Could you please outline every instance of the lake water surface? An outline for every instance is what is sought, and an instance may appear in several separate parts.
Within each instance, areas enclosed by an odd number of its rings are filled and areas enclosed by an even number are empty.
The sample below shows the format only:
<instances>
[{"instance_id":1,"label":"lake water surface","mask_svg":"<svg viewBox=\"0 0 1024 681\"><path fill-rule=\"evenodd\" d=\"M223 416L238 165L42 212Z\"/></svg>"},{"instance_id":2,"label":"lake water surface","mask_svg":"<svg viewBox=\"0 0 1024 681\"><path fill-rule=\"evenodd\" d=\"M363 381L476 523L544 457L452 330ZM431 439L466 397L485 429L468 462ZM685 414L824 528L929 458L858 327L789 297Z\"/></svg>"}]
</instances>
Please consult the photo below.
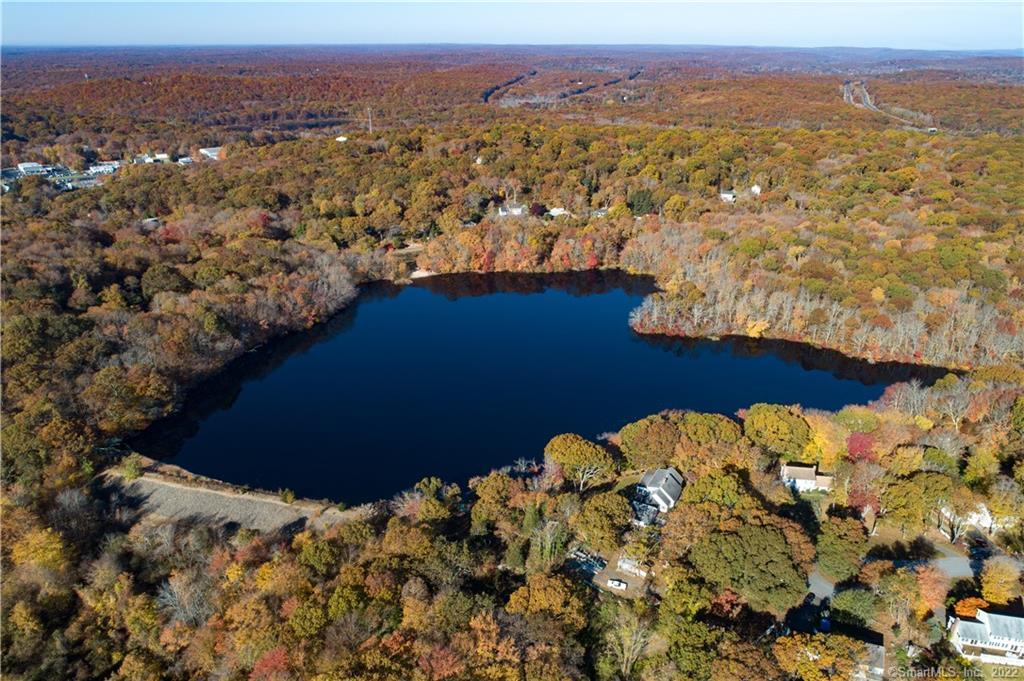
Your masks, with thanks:
<instances>
[{"instance_id":1,"label":"lake water surface","mask_svg":"<svg viewBox=\"0 0 1024 681\"><path fill-rule=\"evenodd\" d=\"M246 355L222 374L196 390L183 412L154 426L134 444L140 451L206 476L267 489L289 488L302 496L358 503L391 496L429 475L460 483L520 458L541 459L544 445L554 434L572 431L591 438L668 407L730 413L757 402L795 403L829 409L876 399L889 383L916 377L928 383L945 372L902 365L874 365L796 344L740 339L701 341L635 335L628 326L628 314L653 288L650 280L614 272L587 272L562 275L456 275L428 278L406 287L378 284L366 287L355 305L326 324Z\"/></svg>"}]
</instances>

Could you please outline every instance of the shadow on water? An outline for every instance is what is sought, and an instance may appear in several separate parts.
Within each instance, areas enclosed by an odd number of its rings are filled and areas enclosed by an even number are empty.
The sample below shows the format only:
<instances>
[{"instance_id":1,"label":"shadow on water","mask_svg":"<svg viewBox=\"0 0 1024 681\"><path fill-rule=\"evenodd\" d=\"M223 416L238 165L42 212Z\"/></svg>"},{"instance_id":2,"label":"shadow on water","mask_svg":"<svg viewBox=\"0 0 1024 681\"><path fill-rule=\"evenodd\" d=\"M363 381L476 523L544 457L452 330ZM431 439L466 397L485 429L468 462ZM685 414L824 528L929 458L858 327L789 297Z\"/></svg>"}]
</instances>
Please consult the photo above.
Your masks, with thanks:
<instances>
[{"instance_id":1,"label":"shadow on water","mask_svg":"<svg viewBox=\"0 0 1024 681\"><path fill-rule=\"evenodd\" d=\"M226 368L200 384L191 391L181 410L155 424L132 440L131 445L151 457L158 459L170 458L179 451L184 442L197 434L203 421L216 412L232 409L246 383L259 380L271 374L290 358L303 354L316 345L328 341L353 326L361 303L394 298L401 292L402 287L388 282L373 282L362 287L355 301L330 319L307 330L282 337L249 351L229 364Z\"/></svg>"},{"instance_id":2,"label":"shadow on water","mask_svg":"<svg viewBox=\"0 0 1024 681\"><path fill-rule=\"evenodd\" d=\"M874 363L845 355L840 352L797 342L774 339L758 339L736 336L728 336L718 340L649 334L637 334L641 341L681 357L696 356L702 351L730 354L734 356L752 358L772 356L808 371L814 370L827 371L837 378L844 380L855 380L867 385L886 384L908 381L915 378L925 385L930 385L947 374L949 370L938 367L892 362L880 362Z\"/></svg>"},{"instance_id":3,"label":"shadow on water","mask_svg":"<svg viewBox=\"0 0 1024 681\"><path fill-rule=\"evenodd\" d=\"M544 274L521 273L461 274L435 276L416 280L414 285L443 296L449 300L490 295L500 293L529 294L540 294L552 289L562 291L578 297L600 294L619 289L632 296L645 296L658 291L653 277L628 274L620 270L587 270Z\"/></svg>"}]
</instances>

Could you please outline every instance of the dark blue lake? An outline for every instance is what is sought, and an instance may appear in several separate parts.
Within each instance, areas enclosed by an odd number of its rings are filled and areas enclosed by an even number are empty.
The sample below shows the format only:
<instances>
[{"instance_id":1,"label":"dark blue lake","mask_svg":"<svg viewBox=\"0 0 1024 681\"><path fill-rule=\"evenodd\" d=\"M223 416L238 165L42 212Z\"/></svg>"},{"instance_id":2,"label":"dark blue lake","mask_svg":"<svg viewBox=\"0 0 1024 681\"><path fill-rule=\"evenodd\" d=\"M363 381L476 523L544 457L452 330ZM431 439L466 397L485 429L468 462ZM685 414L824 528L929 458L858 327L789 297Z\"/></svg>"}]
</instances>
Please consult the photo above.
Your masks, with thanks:
<instances>
[{"instance_id":1,"label":"dark blue lake","mask_svg":"<svg viewBox=\"0 0 1024 681\"><path fill-rule=\"evenodd\" d=\"M328 323L249 354L194 392L183 412L155 426L135 444L139 450L202 475L268 489L290 488L302 496L357 503L391 496L430 474L458 483L521 458L541 459L544 444L555 434L570 431L593 437L669 407L735 414L737 409L763 401L832 409L877 398L889 383L916 376L927 382L937 377L935 369L897 365L874 365L797 344L739 339L701 341L636 335L628 326L628 314L653 287L650 280L609 271L562 275L457 275L428 278L406 287L378 284L366 286L357 303Z\"/></svg>"}]
</instances>

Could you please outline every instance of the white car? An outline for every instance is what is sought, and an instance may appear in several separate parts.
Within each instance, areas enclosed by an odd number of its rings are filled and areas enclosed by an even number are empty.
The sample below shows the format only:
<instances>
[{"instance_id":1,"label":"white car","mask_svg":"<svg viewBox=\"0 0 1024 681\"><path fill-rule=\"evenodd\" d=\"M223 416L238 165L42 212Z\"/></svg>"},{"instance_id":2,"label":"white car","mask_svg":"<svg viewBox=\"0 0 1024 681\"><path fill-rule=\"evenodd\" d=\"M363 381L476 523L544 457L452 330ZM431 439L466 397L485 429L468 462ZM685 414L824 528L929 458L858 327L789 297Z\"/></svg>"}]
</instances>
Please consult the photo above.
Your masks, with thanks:
<instances>
[{"instance_id":1,"label":"white car","mask_svg":"<svg viewBox=\"0 0 1024 681\"><path fill-rule=\"evenodd\" d=\"M627 589L629 585L625 581L617 579L609 579L606 583L608 587L617 590L623 591Z\"/></svg>"}]
</instances>

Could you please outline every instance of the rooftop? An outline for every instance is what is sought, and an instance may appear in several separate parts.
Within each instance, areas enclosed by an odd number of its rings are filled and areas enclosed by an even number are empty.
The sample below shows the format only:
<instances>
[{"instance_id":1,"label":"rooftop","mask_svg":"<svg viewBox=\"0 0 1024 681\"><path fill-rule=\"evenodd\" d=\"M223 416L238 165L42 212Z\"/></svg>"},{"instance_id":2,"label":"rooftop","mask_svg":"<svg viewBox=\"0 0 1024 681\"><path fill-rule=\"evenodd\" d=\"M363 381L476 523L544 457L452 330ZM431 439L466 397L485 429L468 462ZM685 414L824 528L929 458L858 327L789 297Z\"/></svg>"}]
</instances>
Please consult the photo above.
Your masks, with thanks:
<instances>
[{"instance_id":1,"label":"rooftop","mask_svg":"<svg viewBox=\"0 0 1024 681\"><path fill-rule=\"evenodd\" d=\"M680 474L673 468L664 468L649 471L645 473L641 480L641 485L648 488L655 488L668 489L675 488L681 491L682 483L682 479Z\"/></svg>"},{"instance_id":2,"label":"rooftop","mask_svg":"<svg viewBox=\"0 0 1024 681\"><path fill-rule=\"evenodd\" d=\"M987 612L979 610L977 616L983 626L986 625L990 636L997 638L1019 641L1024 641L1024 617L1018 616ZM961 626L970 622L962 620Z\"/></svg>"}]
</instances>

